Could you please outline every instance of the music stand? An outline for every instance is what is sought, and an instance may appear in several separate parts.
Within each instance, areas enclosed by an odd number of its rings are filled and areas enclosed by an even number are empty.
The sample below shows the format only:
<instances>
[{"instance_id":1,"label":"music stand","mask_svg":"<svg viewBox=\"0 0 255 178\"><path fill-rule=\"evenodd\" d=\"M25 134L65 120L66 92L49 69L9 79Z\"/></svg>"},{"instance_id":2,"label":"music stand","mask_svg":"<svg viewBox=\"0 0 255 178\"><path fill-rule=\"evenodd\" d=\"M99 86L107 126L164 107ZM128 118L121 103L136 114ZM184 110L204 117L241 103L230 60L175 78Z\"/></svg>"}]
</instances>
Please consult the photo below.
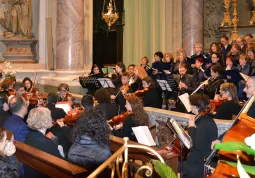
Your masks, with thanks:
<instances>
[{"instance_id":1,"label":"music stand","mask_svg":"<svg viewBox=\"0 0 255 178\"><path fill-rule=\"evenodd\" d=\"M168 99L168 91L171 92L173 91L171 86L169 84L167 80L158 80L157 78L157 81L161 89L164 93L166 100L166 102ZM167 102L166 103L166 108L168 108L168 102Z\"/></svg>"},{"instance_id":2,"label":"music stand","mask_svg":"<svg viewBox=\"0 0 255 178\"><path fill-rule=\"evenodd\" d=\"M93 77L86 77L80 76L79 79L79 81L82 87L84 88L97 89L102 87L101 83L95 78Z\"/></svg>"},{"instance_id":3,"label":"music stand","mask_svg":"<svg viewBox=\"0 0 255 178\"><path fill-rule=\"evenodd\" d=\"M111 88L115 88L115 87L111 80L107 78L100 78L96 79L98 80L103 88L109 88L107 87Z\"/></svg>"},{"instance_id":4,"label":"music stand","mask_svg":"<svg viewBox=\"0 0 255 178\"><path fill-rule=\"evenodd\" d=\"M183 163L182 159L183 155L183 145L187 147L189 149L193 146L192 144L192 140L191 138L185 131L176 121L174 118L168 118L167 123L166 125L170 128L175 135L176 139L180 139L180 177L182 178L182 174L183 170L182 169Z\"/></svg>"}]
</instances>

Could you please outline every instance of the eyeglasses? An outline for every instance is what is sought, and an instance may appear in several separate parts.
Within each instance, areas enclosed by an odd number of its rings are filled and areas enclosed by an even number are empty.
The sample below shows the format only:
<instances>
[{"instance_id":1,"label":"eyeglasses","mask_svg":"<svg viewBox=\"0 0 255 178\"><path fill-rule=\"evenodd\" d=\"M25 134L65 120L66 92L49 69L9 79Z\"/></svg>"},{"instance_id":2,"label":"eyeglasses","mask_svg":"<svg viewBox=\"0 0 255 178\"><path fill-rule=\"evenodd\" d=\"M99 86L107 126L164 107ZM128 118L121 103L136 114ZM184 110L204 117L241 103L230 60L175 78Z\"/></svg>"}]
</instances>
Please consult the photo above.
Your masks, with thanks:
<instances>
[{"instance_id":1,"label":"eyeglasses","mask_svg":"<svg viewBox=\"0 0 255 178\"><path fill-rule=\"evenodd\" d=\"M62 92L66 92L68 90L59 90Z\"/></svg>"},{"instance_id":2,"label":"eyeglasses","mask_svg":"<svg viewBox=\"0 0 255 178\"><path fill-rule=\"evenodd\" d=\"M248 89L252 87L254 87L254 85L247 85L246 83L245 88Z\"/></svg>"}]
</instances>

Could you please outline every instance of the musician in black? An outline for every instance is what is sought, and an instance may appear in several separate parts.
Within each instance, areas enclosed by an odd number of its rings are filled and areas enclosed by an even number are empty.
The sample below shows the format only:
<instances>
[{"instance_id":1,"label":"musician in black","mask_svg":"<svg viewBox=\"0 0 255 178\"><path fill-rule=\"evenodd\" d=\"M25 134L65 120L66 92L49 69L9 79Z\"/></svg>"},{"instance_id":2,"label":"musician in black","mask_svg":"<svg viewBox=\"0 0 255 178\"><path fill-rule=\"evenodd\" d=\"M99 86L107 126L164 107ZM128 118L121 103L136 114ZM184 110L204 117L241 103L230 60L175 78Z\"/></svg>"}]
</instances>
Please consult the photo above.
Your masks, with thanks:
<instances>
[{"instance_id":1,"label":"musician in black","mask_svg":"<svg viewBox=\"0 0 255 178\"><path fill-rule=\"evenodd\" d=\"M102 78L104 76L103 73L102 68L97 65L98 64L93 64L92 68L91 69L91 73L90 71L89 77L92 77L97 79L98 78Z\"/></svg>"},{"instance_id":2,"label":"musician in black","mask_svg":"<svg viewBox=\"0 0 255 178\"><path fill-rule=\"evenodd\" d=\"M174 78L179 88L180 93L183 94L188 92L189 87L191 87L192 80L192 76L187 73L187 66L184 64L183 64L179 66L179 74L175 75Z\"/></svg>"},{"instance_id":3,"label":"musician in black","mask_svg":"<svg viewBox=\"0 0 255 178\"><path fill-rule=\"evenodd\" d=\"M210 102L209 97L204 94L199 93L195 93L189 97L191 105L192 112L197 115L196 119L190 119L188 126L188 133L191 137L193 146L191 148L186 160L184 161L183 166L183 178L203 178L204 172L204 159L210 154L211 150L211 142L216 139L218 135L217 126L212 117L207 114L209 110L208 106Z\"/></svg>"},{"instance_id":4,"label":"musician in black","mask_svg":"<svg viewBox=\"0 0 255 178\"><path fill-rule=\"evenodd\" d=\"M204 70L202 68L203 60L201 58L197 58L195 64L195 68L193 70L192 82L190 89L189 87L189 92L192 93L205 79L204 74Z\"/></svg>"},{"instance_id":5,"label":"musician in black","mask_svg":"<svg viewBox=\"0 0 255 178\"><path fill-rule=\"evenodd\" d=\"M147 76L147 72L145 70L142 66L136 66L134 71L135 75L134 74L133 81L134 79L133 83L131 83L129 88L128 93L134 93L135 91L143 89L142 83L142 79Z\"/></svg>"},{"instance_id":6,"label":"musician in black","mask_svg":"<svg viewBox=\"0 0 255 178\"><path fill-rule=\"evenodd\" d=\"M154 54L154 58L155 62L152 63L152 66L153 70L151 76L151 78L155 79L153 80L159 79L163 78L162 77L163 72L162 69L163 66L162 65L163 53L160 51L159 51Z\"/></svg>"},{"instance_id":7,"label":"musician in black","mask_svg":"<svg viewBox=\"0 0 255 178\"><path fill-rule=\"evenodd\" d=\"M117 76L117 78L113 79L113 77L112 73L108 74L108 77L112 78L112 81L117 90L121 87L122 83L121 82L121 76L123 72L126 72L126 68L123 62L118 62L116 65L115 71Z\"/></svg>"}]
</instances>

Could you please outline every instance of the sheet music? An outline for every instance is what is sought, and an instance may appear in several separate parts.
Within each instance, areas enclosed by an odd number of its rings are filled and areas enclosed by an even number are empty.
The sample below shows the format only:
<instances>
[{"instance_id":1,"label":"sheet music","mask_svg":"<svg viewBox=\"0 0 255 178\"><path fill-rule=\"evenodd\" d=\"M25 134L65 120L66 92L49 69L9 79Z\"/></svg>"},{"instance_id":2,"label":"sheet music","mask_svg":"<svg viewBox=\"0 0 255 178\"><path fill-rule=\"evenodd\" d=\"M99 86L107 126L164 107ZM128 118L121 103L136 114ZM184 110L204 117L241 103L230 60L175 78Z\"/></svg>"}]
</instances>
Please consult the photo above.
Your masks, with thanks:
<instances>
[{"instance_id":1,"label":"sheet music","mask_svg":"<svg viewBox=\"0 0 255 178\"><path fill-rule=\"evenodd\" d=\"M189 94L187 93L185 93L181 95L179 97L180 101L181 100L185 107L187 111L187 112L191 112L191 106L189 98Z\"/></svg>"},{"instance_id":2,"label":"sheet music","mask_svg":"<svg viewBox=\"0 0 255 178\"><path fill-rule=\"evenodd\" d=\"M103 88L108 88L108 87L112 88L116 88L115 87L111 80L107 78L98 78L97 80L100 82Z\"/></svg>"},{"instance_id":3,"label":"sheet music","mask_svg":"<svg viewBox=\"0 0 255 178\"><path fill-rule=\"evenodd\" d=\"M157 80L157 81L159 84L162 90L165 91L165 90L172 91L172 90L170 86L166 80Z\"/></svg>"},{"instance_id":4,"label":"sheet music","mask_svg":"<svg viewBox=\"0 0 255 178\"><path fill-rule=\"evenodd\" d=\"M136 127L132 127L132 129L136 137L138 142L145 145L150 146L155 146L156 144L153 138L152 137L151 133L148 127L146 126L140 126Z\"/></svg>"},{"instance_id":5,"label":"sheet music","mask_svg":"<svg viewBox=\"0 0 255 178\"><path fill-rule=\"evenodd\" d=\"M184 130L176 121L176 120L172 118L171 117L170 122L172 125L178 137L189 150L193 145L192 144L192 140L191 138Z\"/></svg>"},{"instance_id":6,"label":"sheet music","mask_svg":"<svg viewBox=\"0 0 255 178\"><path fill-rule=\"evenodd\" d=\"M56 109L57 108L62 108L67 114L71 109L71 107L68 102L59 102L55 104Z\"/></svg>"},{"instance_id":7,"label":"sheet music","mask_svg":"<svg viewBox=\"0 0 255 178\"><path fill-rule=\"evenodd\" d=\"M244 74L240 72L240 74L244 79L246 82L248 80L249 76Z\"/></svg>"}]
</instances>

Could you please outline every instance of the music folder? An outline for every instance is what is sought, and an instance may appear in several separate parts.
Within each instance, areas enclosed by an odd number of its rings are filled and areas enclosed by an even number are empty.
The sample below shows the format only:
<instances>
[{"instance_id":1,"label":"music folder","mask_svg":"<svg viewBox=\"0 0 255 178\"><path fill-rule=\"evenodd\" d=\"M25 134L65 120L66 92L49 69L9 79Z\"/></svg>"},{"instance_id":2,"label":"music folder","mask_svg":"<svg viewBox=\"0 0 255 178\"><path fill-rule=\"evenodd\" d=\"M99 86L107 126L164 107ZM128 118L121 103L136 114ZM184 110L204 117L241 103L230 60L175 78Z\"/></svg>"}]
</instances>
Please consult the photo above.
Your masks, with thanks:
<instances>
[{"instance_id":1,"label":"music folder","mask_svg":"<svg viewBox=\"0 0 255 178\"><path fill-rule=\"evenodd\" d=\"M112 82L109 78L98 78L97 80L99 81L103 88L109 88L107 87L114 88L115 88L114 84Z\"/></svg>"},{"instance_id":2,"label":"music folder","mask_svg":"<svg viewBox=\"0 0 255 178\"><path fill-rule=\"evenodd\" d=\"M56 108L62 108L67 114L71 109L72 107L70 105L68 101L64 101L66 102L57 102L55 105Z\"/></svg>"},{"instance_id":3,"label":"music folder","mask_svg":"<svg viewBox=\"0 0 255 178\"><path fill-rule=\"evenodd\" d=\"M180 94L179 98L184 105L187 111L187 112L191 112L191 106L189 98L189 94L187 93L185 93L181 95Z\"/></svg>"},{"instance_id":4,"label":"music folder","mask_svg":"<svg viewBox=\"0 0 255 178\"><path fill-rule=\"evenodd\" d=\"M163 91L167 90L168 91L172 91L171 87L170 86L166 80L157 80L157 81L159 85Z\"/></svg>"},{"instance_id":5,"label":"music folder","mask_svg":"<svg viewBox=\"0 0 255 178\"><path fill-rule=\"evenodd\" d=\"M167 126L172 130L185 146L189 149L193 146L191 137L186 133L184 129L180 126L174 118L168 118Z\"/></svg>"},{"instance_id":6,"label":"music folder","mask_svg":"<svg viewBox=\"0 0 255 178\"><path fill-rule=\"evenodd\" d=\"M138 142L138 143L143 144L149 146L155 146L156 144L153 138L152 137L151 133L148 127L146 126L139 126L137 127L132 127L132 129L135 135Z\"/></svg>"},{"instance_id":7,"label":"music folder","mask_svg":"<svg viewBox=\"0 0 255 178\"><path fill-rule=\"evenodd\" d=\"M238 69L234 69L232 70L228 70L224 71L224 76L231 76L231 80L237 83L238 82L241 80L243 80L247 81L249 77L249 76L246 75L240 72L239 71Z\"/></svg>"}]
</instances>

